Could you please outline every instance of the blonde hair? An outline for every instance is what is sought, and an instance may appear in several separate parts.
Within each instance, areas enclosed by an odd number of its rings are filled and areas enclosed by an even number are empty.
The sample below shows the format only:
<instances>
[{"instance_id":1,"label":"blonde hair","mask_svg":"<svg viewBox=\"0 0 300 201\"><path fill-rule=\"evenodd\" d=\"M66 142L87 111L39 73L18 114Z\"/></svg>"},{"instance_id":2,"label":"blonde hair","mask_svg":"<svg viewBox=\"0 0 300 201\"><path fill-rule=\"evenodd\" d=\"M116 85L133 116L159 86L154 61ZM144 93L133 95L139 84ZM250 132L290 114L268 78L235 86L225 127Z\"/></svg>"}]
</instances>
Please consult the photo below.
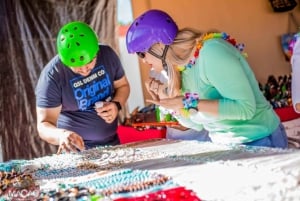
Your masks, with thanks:
<instances>
[{"instance_id":1,"label":"blonde hair","mask_svg":"<svg viewBox=\"0 0 300 201\"><path fill-rule=\"evenodd\" d=\"M173 42L169 47L166 57L167 70L169 78L168 87L168 96L171 97L179 96L181 87L181 80L180 73L177 69L177 66L181 66L187 64L199 39L201 38L202 34L201 32L195 29L189 28L185 28L178 31L177 35ZM152 51L159 55L162 55L163 49L157 43L151 47L151 51Z\"/></svg>"}]
</instances>

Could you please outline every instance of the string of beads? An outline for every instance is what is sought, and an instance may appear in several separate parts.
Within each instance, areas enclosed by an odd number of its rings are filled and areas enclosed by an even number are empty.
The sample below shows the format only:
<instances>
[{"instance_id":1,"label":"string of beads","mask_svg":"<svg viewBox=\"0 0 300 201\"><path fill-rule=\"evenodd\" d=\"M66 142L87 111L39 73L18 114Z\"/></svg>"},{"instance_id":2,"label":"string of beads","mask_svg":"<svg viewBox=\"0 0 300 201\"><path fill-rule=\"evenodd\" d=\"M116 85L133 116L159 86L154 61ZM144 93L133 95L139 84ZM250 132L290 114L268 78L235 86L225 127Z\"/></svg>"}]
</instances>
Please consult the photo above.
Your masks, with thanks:
<instances>
[{"instance_id":1,"label":"string of beads","mask_svg":"<svg viewBox=\"0 0 300 201\"><path fill-rule=\"evenodd\" d=\"M226 33L224 32L220 32L222 33L205 33L201 40L199 40L196 46L196 49L193 56L187 64L183 66L178 66L178 70L180 71L184 71L186 68L190 68L195 64L196 60L199 56L200 49L203 47L204 42L210 39L216 38L220 38L228 42L238 49L245 57L247 57L247 53L243 53L245 45L241 43L237 43L236 40Z\"/></svg>"}]
</instances>

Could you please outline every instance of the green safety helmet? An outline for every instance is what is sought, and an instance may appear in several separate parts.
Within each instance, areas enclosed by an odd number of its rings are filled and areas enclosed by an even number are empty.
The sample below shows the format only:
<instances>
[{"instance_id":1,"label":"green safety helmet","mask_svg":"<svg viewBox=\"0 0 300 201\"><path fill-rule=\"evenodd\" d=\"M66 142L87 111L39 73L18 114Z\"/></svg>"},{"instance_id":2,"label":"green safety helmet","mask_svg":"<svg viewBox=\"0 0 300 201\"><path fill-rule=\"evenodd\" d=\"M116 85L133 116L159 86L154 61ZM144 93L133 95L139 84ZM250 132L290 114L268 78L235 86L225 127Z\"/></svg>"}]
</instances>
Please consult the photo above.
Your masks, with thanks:
<instances>
[{"instance_id":1,"label":"green safety helmet","mask_svg":"<svg viewBox=\"0 0 300 201\"><path fill-rule=\"evenodd\" d=\"M93 29L87 24L79 21L75 21L67 24L62 27L59 32L57 38L57 46L58 54L61 60L66 66L71 67L81 67L91 62L95 57L98 51L99 51L98 40L97 36Z\"/></svg>"}]
</instances>

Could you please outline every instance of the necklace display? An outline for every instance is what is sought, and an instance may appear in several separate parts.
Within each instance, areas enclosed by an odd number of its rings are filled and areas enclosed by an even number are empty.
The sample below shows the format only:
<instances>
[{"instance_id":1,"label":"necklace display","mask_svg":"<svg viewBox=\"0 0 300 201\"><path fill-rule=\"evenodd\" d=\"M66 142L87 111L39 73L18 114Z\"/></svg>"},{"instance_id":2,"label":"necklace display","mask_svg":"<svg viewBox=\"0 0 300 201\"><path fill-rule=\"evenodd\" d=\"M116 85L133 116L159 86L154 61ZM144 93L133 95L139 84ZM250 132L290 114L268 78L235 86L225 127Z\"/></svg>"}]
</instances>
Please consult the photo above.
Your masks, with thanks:
<instances>
[{"instance_id":1,"label":"necklace display","mask_svg":"<svg viewBox=\"0 0 300 201\"><path fill-rule=\"evenodd\" d=\"M178 70L180 71L184 71L186 68L190 68L195 64L196 60L199 56L200 49L202 48L204 42L207 40L215 38L220 38L228 42L238 49L245 57L248 56L244 53L243 52L244 48L244 44L237 43L235 39L231 38L227 33L223 32L221 33L206 33L198 43L197 42L196 49L193 56L187 64L183 66L178 66Z\"/></svg>"}]
</instances>

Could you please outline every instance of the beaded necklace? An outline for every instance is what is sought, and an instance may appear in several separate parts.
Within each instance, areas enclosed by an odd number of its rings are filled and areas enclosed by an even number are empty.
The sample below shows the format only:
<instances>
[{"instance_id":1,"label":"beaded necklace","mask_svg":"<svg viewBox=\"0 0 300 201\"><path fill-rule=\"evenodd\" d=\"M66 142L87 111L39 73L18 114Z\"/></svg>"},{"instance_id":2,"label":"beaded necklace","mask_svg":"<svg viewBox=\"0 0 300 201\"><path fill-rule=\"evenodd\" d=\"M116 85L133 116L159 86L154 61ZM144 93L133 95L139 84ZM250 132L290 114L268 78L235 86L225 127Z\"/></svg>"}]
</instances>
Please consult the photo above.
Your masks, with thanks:
<instances>
[{"instance_id":1,"label":"beaded necklace","mask_svg":"<svg viewBox=\"0 0 300 201\"><path fill-rule=\"evenodd\" d=\"M200 49L202 48L204 41L214 38L220 38L228 42L238 49L246 58L248 56L244 53L243 52L244 48L244 44L237 43L235 39L231 38L227 33L223 32L221 33L207 33L203 36L201 40L197 42L196 49L193 56L190 61L186 65L182 66L178 66L178 70L180 71L184 71L186 68L190 68L195 64L196 60L199 56Z\"/></svg>"}]
</instances>

